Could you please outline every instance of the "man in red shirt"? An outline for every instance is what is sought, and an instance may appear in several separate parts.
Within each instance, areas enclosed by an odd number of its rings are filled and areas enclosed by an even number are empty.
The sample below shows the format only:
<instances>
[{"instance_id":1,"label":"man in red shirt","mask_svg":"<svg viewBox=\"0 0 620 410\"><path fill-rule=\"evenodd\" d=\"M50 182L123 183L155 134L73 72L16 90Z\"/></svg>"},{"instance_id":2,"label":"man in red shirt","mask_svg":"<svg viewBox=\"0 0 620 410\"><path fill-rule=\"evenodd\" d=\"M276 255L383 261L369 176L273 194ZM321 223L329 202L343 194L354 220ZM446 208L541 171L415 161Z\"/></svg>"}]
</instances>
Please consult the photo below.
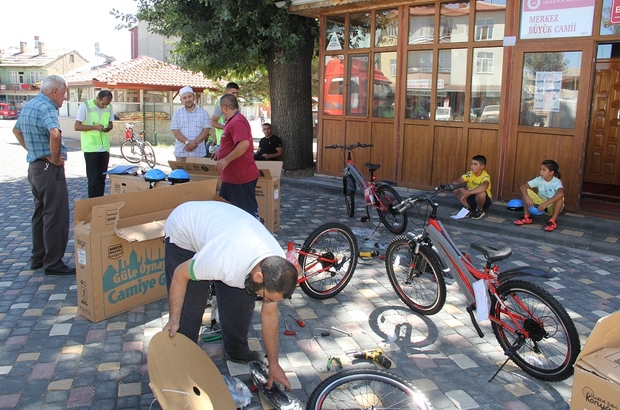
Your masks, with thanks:
<instances>
[{"instance_id":1,"label":"man in red shirt","mask_svg":"<svg viewBox=\"0 0 620 410\"><path fill-rule=\"evenodd\" d=\"M220 98L220 105L222 113L227 122L226 123L217 156L216 168L220 174L222 182L220 190L220 196L232 204L259 218L258 207L255 195L255 191L259 173L253 155L253 142L250 125L246 118L240 113L237 98L233 95L227 94Z\"/></svg>"}]
</instances>

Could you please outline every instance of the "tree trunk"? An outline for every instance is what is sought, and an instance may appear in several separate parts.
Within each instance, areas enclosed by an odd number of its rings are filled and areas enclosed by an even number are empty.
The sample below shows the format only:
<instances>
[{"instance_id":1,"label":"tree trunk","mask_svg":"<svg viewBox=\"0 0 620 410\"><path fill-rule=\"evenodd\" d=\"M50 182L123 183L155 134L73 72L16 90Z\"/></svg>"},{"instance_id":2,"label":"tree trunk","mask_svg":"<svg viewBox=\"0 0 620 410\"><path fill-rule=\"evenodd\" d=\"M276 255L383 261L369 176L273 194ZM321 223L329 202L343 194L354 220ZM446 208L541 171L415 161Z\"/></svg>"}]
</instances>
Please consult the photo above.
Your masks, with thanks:
<instances>
[{"instance_id":1,"label":"tree trunk","mask_svg":"<svg viewBox=\"0 0 620 410\"><path fill-rule=\"evenodd\" d=\"M311 82L312 78L311 67L314 45L310 25L305 33L305 44L297 50L297 58L284 61L278 60L279 52L273 48L269 50L266 64L270 86L271 117L273 133L282 139L284 151L284 169L293 170L307 168L314 165L313 154L313 128Z\"/></svg>"}]
</instances>

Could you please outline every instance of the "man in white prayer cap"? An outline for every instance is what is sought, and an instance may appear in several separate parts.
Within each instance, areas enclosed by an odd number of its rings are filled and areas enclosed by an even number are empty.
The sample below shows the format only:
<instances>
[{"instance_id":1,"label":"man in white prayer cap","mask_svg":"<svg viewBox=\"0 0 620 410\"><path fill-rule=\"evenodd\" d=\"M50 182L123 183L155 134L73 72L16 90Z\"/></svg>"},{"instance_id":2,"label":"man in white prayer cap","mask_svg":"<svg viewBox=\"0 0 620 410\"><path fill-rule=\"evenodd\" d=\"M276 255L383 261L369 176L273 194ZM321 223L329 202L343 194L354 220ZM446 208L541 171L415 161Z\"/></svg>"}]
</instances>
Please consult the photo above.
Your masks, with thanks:
<instances>
[{"instance_id":1,"label":"man in white prayer cap","mask_svg":"<svg viewBox=\"0 0 620 410\"><path fill-rule=\"evenodd\" d=\"M175 144L174 153L176 161L185 162L188 157L204 157L207 155L205 141L208 137L210 132L210 117L207 111L200 107L196 106L195 102L196 98L192 88L187 86L180 89L179 94L184 107L176 111L173 116L171 124L171 130L176 140Z\"/></svg>"}]
</instances>

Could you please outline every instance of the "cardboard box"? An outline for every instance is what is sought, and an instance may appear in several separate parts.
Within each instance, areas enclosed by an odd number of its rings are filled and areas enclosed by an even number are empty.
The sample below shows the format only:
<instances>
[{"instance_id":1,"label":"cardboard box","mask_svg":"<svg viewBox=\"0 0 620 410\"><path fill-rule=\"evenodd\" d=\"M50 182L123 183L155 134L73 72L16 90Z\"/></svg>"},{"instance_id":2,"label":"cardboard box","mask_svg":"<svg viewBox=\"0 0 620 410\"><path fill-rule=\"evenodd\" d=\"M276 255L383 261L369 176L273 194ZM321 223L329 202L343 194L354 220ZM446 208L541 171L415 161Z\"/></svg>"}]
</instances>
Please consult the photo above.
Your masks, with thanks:
<instances>
[{"instance_id":1,"label":"cardboard box","mask_svg":"<svg viewBox=\"0 0 620 410\"><path fill-rule=\"evenodd\" d=\"M75 203L74 224L74 236L76 256L78 306L80 314L91 321L96 322L160 299L166 296L164 261L164 222L172 210L182 203L189 201L215 199L216 181L203 181L190 184L170 185L163 188L82 200Z\"/></svg>"},{"instance_id":2,"label":"cardboard box","mask_svg":"<svg viewBox=\"0 0 620 410\"><path fill-rule=\"evenodd\" d=\"M620 310L599 320L592 331L574 365L575 369L570 409L584 410L620 409Z\"/></svg>"},{"instance_id":3,"label":"cardboard box","mask_svg":"<svg viewBox=\"0 0 620 410\"><path fill-rule=\"evenodd\" d=\"M124 174L109 174L110 182L110 194L113 195L135 192L145 191L151 189L149 182L145 181L143 177ZM153 188L159 188L169 186L168 181L161 181L154 184Z\"/></svg>"},{"instance_id":4,"label":"cardboard box","mask_svg":"<svg viewBox=\"0 0 620 410\"><path fill-rule=\"evenodd\" d=\"M280 178L283 163L280 161L258 161L259 177L256 188L256 197L259 208L259 215L263 224L273 233L280 229ZM185 169L190 175L192 180L203 180L218 179L217 193L221 183L219 172L215 169L216 161L206 158L189 157L186 162L169 161L170 169Z\"/></svg>"}]
</instances>

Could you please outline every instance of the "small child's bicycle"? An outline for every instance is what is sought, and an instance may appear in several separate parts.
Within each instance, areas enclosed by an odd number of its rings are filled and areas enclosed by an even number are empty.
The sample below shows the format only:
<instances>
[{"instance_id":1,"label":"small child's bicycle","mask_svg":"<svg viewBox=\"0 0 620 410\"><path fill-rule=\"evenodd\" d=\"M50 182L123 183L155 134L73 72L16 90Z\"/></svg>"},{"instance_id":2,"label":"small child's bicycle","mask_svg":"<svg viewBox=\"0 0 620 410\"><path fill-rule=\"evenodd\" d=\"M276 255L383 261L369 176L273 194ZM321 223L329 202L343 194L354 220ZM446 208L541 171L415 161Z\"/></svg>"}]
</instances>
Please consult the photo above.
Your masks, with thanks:
<instances>
[{"instance_id":1,"label":"small child's bicycle","mask_svg":"<svg viewBox=\"0 0 620 410\"><path fill-rule=\"evenodd\" d=\"M144 139L144 131L141 131L139 136L134 133L134 123L127 123L126 126L125 137L125 141L122 143L120 148L122 157L129 162L137 164L143 161L151 168L155 168L156 162L155 153L153 148L149 142Z\"/></svg>"},{"instance_id":2,"label":"small child's bicycle","mask_svg":"<svg viewBox=\"0 0 620 410\"><path fill-rule=\"evenodd\" d=\"M510 358L528 374L545 381L561 381L573 375L573 365L580 351L579 335L572 320L560 302L538 285L520 278L530 276L549 278L558 275L555 269L544 271L527 266L521 266L502 271L494 263L509 257L512 253L511 248L473 243L471 247L483 253L486 263L482 270L475 268L469 255L462 253L437 217L438 204L432 199L440 193L460 188L466 184L453 185L441 185L433 191L406 199L396 206L397 211L410 209L418 204L427 204L432 209L427 225L421 234L410 233L393 239L386 250L386 268L390 282L401 300L414 311L426 315L434 314L441 310L446 300L446 280L455 281L467 299L467 311L479 337L485 337L476 319L476 311L478 318L488 316L495 336L508 358L489 381L493 379ZM489 306L476 306L481 302L487 301Z\"/></svg>"},{"instance_id":3,"label":"small child's bicycle","mask_svg":"<svg viewBox=\"0 0 620 410\"><path fill-rule=\"evenodd\" d=\"M364 194L367 216L361 219L364 223L370 220L370 209L374 208L377 212L380 220L391 233L400 234L406 230L407 224L407 216L406 211L401 214L394 210L394 206L401 202L401 198L394 188L384 183L377 182L374 172L380 168L381 164L364 163L370 172L370 181L366 180L357 167L352 158L352 151L356 148L362 148L373 147L373 144L364 144L360 142L356 144L346 146L340 145L329 145L324 147L327 149L342 149L347 151L347 157L343 171L343 191L348 217L354 217L355 207L355 202L356 182L362 189Z\"/></svg>"},{"instance_id":4,"label":"small child's bicycle","mask_svg":"<svg viewBox=\"0 0 620 410\"><path fill-rule=\"evenodd\" d=\"M314 299L324 299L332 297L341 292L351 279L356 268L358 256L358 248L355 236L348 227L340 223L327 223L315 229L307 238L301 248L296 248L293 242L288 242L288 251L298 253L298 261L302 270L298 283L305 294Z\"/></svg>"}]
</instances>

